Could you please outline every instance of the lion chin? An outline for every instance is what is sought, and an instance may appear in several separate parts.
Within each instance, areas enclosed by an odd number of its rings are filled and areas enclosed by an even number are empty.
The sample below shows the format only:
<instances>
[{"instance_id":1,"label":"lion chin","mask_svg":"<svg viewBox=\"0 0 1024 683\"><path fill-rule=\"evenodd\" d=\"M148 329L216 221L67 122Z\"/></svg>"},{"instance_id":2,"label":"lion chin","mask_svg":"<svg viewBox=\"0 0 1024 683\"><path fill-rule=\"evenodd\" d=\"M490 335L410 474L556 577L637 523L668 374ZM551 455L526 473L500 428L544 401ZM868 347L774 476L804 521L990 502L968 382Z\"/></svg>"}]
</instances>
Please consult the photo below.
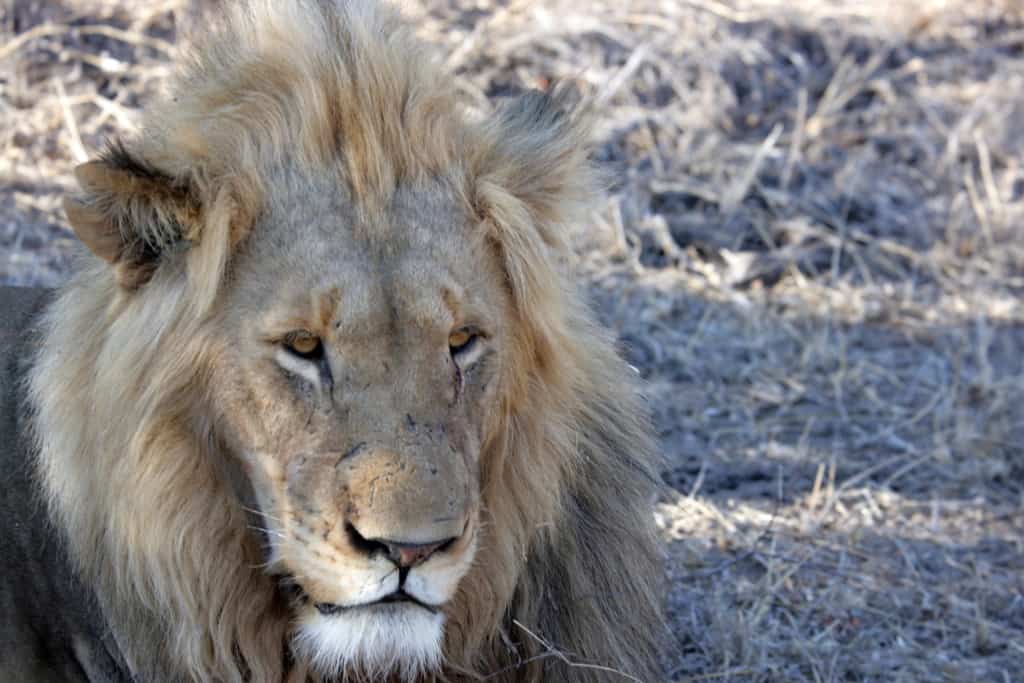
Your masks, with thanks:
<instances>
[{"instance_id":1,"label":"lion chin","mask_svg":"<svg viewBox=\"0 0 1024 683\"><path fill-rule=\"evenodd\" d=\"M407 681L415 680L421 675L439 669L441 665L445 617L442 613L412 604L393 603L353 608L341 614L323 615L314 608L303 609L292 643L296 653L305 658L316 671L328 679L341 678L346 671L359 671L368 680L379 680L396 675Z\"/></svg>"}]
</instances>

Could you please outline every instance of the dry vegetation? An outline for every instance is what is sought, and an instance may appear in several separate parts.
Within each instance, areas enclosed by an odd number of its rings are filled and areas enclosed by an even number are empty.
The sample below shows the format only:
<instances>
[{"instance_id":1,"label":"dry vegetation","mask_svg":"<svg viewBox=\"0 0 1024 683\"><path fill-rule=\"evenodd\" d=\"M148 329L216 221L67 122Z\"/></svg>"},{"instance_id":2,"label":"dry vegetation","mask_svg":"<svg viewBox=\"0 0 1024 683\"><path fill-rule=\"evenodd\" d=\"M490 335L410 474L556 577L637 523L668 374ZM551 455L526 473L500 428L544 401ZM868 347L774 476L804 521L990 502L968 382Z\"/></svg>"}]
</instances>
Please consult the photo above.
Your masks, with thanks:
<instances>
[{"instance_id":1,"label":"dry vegetation","mask_svg":"<svg viewBox=\"0 0 1024 683\"><path fill-rule=\"evenodd\" d=\"M659 513L669 558L671 638L664 657L673 681L1019 681L1024 679L1024 228L1024 15L1016 0L637 0L633 2L430 0L407 7L426 37L444 46L469 98L479 103L558 79L576 80L597 102L597 157L613 171L614 185L577 239L581 265L601 317L618 332L628 357L649 383L650 402L669 461ZM135 120L139 106L163 81L178 33L198 15L185 1L16 1L3 17L0 59L0 283L55 284L66 272L71 239L58 208L72 165Z\"/></svg>"}]
</instances>

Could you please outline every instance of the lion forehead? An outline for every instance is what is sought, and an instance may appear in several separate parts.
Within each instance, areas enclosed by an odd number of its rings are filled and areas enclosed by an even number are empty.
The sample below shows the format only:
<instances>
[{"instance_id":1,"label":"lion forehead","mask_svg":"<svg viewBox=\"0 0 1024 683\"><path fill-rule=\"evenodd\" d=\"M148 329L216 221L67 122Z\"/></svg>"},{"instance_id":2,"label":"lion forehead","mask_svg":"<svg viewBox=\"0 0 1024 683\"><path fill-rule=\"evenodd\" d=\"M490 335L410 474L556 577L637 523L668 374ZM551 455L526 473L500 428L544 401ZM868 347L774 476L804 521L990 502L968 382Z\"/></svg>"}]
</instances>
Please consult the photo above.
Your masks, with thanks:
<instances>
[{"instance_id":1,"label":"lion forehead","mask_svg":"<svg viewBox=\"0 0 1024 683\"><path fill-rule=\"evenodd\" d=\"M332 319L342 337L378 335L386 325L427 327L455 323L464 318L491 319L496 327L508 316L510 303L502 265L482 229L448 197L448 191L430 184L401 192L403 199L381 215L364 213L320 190L319 180L304 191L298 181L282 184L285 199L263 215L233 258L233 285L239 306L249 318L279 303L279 317L315 316Z\"/></svg>"}]
</instances>

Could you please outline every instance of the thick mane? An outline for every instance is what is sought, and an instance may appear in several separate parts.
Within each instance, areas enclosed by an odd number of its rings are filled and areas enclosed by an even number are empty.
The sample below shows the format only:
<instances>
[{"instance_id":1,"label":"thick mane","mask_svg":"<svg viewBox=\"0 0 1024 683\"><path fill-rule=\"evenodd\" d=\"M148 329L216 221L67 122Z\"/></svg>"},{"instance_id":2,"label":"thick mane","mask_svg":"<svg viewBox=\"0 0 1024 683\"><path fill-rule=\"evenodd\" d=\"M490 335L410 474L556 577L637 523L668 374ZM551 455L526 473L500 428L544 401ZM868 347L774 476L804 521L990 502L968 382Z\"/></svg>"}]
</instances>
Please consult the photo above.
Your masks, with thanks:
<instances>
[{"instance_id":1,"label":"thick mane","mask_svg":"<svg viewBox=\"0 0 1024 683\"><path fill-rule=\"evenodd\" d=\"M446 630L447 681L492 674L499 681L593 681L622 679L595 667L569 668L540 639L575 661L596 665L629 663L628 674L645 681L656 679L659 557L649 518L658 472L634 381L604 334L595 328L566 270L565 224L576 219L595 184L586 157L586 118L569 112L568 95L530 95L477 123L463 111L450 81L393 13L366 0L339 3L296 0L260 0L232 8L225 23L191 53L164 101L148 112L140 135L117 152L172 182L196 209L196 222L139 220L136 208L117 215L118 229L169 252L143 288L127 293L98 259L83 257L71 282L48 312L31 386L42 484L83 572L95 587L119 648L145 681L302 681L305 671L286 671L289 615L260 567L263 557L241 507L217 466L222 450L205 371L223 350L212 343L218 295L238 244L273 197L273 170L294 162L315 173L333 173L360 211L381 212L398 185L440 178L481 222L502 257L513 299L517 336L502 384L504 406L489 428L483 456L484 535L476 565L462 582Z\"/></svg>"},{"instance_id":2,"label":"thick mane","mask_svg":"<svg viewBox=\"0 0 1024 683\"><path fill-rule=\"evenodd\" d=\"M361 200L386 197L401 180L448 167L454 160L456 91L435 64L436 58L422 47L392 10L364 0L340 3L326 2L256 0L229 6L222 26L201 38L186 55L166 105L151 112L144 156L178 176L194 175L201 166L214 182L218 175L252 174L252 169L265 169L296 155L310 167L332 168L340 154L344 181ZM261 177L248 179L259 190Z\"/></svg>"}]
</instances>

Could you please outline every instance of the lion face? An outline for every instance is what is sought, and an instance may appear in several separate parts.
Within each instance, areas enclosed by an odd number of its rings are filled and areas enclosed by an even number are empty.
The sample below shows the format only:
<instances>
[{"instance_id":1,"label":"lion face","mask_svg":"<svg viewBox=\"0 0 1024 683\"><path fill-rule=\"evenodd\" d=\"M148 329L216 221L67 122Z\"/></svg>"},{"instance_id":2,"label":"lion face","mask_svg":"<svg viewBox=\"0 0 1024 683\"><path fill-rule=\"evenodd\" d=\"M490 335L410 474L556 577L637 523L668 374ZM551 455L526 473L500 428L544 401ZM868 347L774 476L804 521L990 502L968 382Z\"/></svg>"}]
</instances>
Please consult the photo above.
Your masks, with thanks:
<instances>
[{"instance_id":1,"label":"lion face","mask_svg":"<svg viewBox=\"0 0 1024 683\"><path fill-rule=\"evenodd\" d=\"M376 219L349 206L339 190L296 182L302 192L275 198L237 256L224 302L220 360L212 370L218 411L239 495L253 515L253 532L264 545L267 570L276 577L296 617L294 648L326 676L357 668L374 675L403 672L407 678L440 665L446 609L478 551L481 455L493 412L505 334L507 297L495 257L442 190L402 190Z\"/></svg>"}]
</instances>

